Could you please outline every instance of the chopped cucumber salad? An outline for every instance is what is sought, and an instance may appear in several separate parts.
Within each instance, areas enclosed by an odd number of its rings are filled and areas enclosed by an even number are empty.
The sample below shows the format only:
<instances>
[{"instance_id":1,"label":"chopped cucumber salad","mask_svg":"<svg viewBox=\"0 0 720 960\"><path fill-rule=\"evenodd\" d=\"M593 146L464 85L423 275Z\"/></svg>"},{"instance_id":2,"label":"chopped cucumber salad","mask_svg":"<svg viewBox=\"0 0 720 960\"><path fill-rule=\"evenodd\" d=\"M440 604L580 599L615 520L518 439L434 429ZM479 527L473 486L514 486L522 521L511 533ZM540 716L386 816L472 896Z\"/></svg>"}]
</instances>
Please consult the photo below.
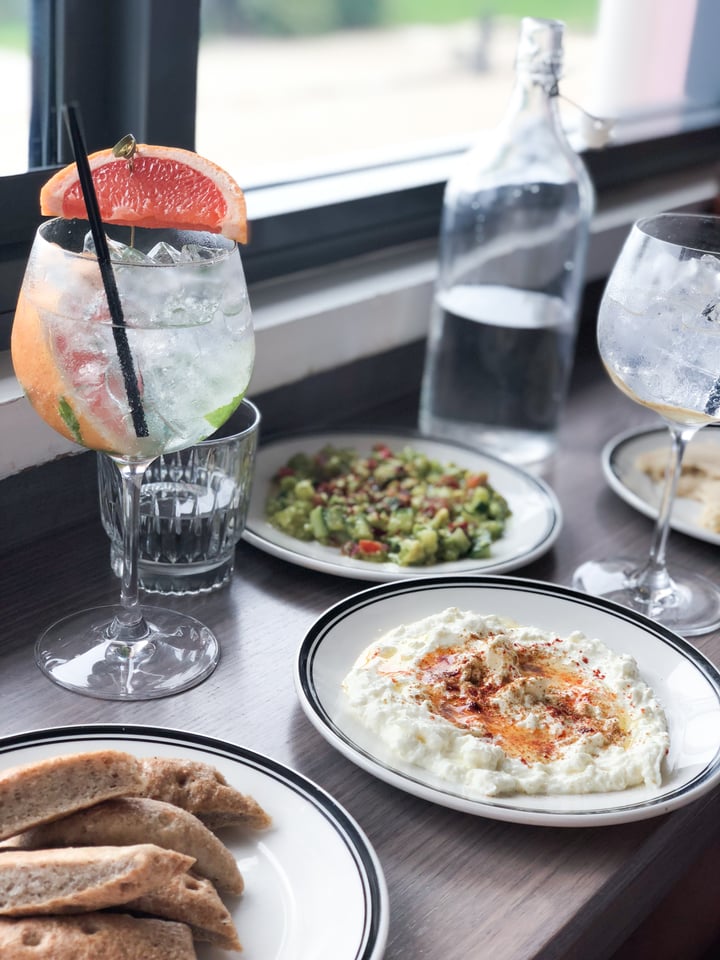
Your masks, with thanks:
<instances>
[{"instance_id":1,"label":"chopped cucumber salad","mask_svg":"<svg viewBox=\"0 0 720 960\"><path fill-rule=\"evenodd\" d=\"M392 562L402 566L421 566L463 559L487 559L491 554L491 545L503 535L511 512L505 499L489 484L487 474L440 462L408 447L396 453L383 444L375 445L370 456L362 456L352 449L327 446L315 455L298 453L276 472L266 507L267 520L277 529L297 539L338 547L344 555L372 562Z\"/></svg>"}]
</instances>

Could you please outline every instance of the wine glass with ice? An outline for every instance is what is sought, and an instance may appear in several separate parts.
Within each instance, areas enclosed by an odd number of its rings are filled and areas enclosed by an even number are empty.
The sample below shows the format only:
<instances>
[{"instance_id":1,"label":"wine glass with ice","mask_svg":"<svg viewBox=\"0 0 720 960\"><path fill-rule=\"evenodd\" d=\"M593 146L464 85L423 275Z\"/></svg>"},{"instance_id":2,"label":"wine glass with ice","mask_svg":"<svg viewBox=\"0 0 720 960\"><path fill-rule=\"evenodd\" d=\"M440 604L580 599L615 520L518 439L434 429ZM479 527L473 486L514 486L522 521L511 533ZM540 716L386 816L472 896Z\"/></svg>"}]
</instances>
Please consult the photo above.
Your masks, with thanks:
<instances>
[{"instance_id":1,"label":"wine glass with ice","mask_svg":"<svg viewBox=\"0 0 720 960\"><path fill-rule=\"evenodd\" d=\"M38 228L27 266L14 321L11 347L16 374L35 409L54 429L88 448L109 454L120 472L123 490L124 556L120 604L73 613L47 628L36 644L36 662L55 683L82 694L107 699L132 700L156 698L191 687L209 675L218 661L218 642L211 629L187 613L139 605L137 573L140 487L144 471L156 456L192 445L213 433L236 408L246 391L253 366L254 340L246 285L237 244L223 236L200 232L106 226L112 272L122 312L122 324L110 306L87 220L49 219Z\"/></svg>"},{"instance_id":2,"label":"wine glass with ice","mask_svg":"<svg viewBox=\"0 0 720 960\"><path fill-rule=\"evenodd\" d=\"M633 227L612 270L600 306L597 333L599 351L607 371L615 385L636 402L656 412L669 427L671 446L662 497L648 558L642 562L625 559L585 562L575 573L574 586L582 591L611 598L647 615L683 635L690 636L708 632L720 627L720 587L693 571L665 563L671 514L686 445L702 427L720 422L720 217L685 213L665 213L639 220Z\"/></svg>"}]
</instances>

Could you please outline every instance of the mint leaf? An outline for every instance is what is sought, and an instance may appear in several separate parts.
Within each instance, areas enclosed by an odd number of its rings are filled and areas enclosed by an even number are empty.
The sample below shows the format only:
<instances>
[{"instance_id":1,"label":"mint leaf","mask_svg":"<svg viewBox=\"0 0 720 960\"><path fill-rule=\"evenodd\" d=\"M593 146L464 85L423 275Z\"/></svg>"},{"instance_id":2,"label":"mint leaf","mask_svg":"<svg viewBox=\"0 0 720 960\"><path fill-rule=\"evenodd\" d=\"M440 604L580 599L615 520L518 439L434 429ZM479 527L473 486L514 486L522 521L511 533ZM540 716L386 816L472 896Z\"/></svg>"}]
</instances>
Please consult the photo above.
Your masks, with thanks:
<instances>
[{"instance_id":1,"label":"mint leaf","mask_svg":"<svg viewBox=\"0 0 720 960\"><path fill-rule=\"evenodd\" d=\"M58 411L61 418L77 443L82 443L81 431L79 422L70 404L65 397L60 397L58 405Z\"/></svg>"}]
</instances>

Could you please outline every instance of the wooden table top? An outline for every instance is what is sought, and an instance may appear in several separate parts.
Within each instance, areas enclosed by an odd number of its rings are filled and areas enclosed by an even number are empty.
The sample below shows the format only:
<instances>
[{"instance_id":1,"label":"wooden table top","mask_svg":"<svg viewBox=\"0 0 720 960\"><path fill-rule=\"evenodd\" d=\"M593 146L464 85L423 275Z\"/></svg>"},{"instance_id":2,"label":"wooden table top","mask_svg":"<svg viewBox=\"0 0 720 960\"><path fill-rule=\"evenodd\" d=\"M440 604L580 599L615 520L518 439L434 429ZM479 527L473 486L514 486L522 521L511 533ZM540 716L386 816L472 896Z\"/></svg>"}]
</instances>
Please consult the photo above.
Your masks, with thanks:
<instances>
[{"instance_id":1,"label":"wooden table top","mask_svg":"<svg viewBox=\"0 0 720 960\"><path fill-rule=\"evenodd\" d=\"M608 958L720 832L720 793L716 791L671 814L642 822L595 828L567 829L509 824L450 810L410 795L372 777L334 750L306 720L294 692L292 674L296 650L306 631L328 606L370 585L293 566L240 543L232 585L214 595L169 604L188 608L213 627L221 642L222 656L216 672L201 686L168 699L135 703L98 701L72 694L51 684L33 664L32 645L40 630L66 611L116 601L119 586L110 571L108 543L97 519L22 547L0 558L1 635L0 643L0 736L64 724L131 723L194 731L238 743L295 768L333 795L364 829L384 868L390 896L390 926L386 960L423 960ZM627 400L595 369L577 376L562 427L559 452L548 479L563 507L564 527L552 551L512 575L569 585L574 567L590 557L647 553L652 524L610 491L601 473L600 452L606 440L634 424L657 423L649 414ZM677 558L712 576L717 576L718 548L687 536L672 534L669 559ZM709 658L720 665L720 632L691 641Z\"/></svg>"}]
</instances>

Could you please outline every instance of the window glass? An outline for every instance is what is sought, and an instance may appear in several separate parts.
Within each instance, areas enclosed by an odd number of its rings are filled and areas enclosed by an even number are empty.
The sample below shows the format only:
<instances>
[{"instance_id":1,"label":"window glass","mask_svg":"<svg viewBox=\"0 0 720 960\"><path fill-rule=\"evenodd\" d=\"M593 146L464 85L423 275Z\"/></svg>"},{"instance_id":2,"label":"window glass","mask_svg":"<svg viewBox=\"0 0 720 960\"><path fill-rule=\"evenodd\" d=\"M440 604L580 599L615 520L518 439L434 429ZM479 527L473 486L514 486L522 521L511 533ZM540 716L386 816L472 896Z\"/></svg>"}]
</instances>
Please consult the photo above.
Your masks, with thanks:
<instances>
[{"instance_id":1,"label":"window glass","mask_svg":"<svg viewBox=\"0 0 720 960\"><path fill-rule=\"evenodd\" d=\"M636 136L649 139L656 135L660 125L664 123L664 132L708 122L706 111L716 110L720 101L720 68L713 39L720 28L720 4L715 0L632 0L602 0L599 4L591 86L589 90L591 108L598 114L634 121L637 127Z\"/></svg>"},{"instance_id":2,"label":"window glass","mask_svg":"<svg viewBox=\"0 0 720 960\"><path fill-rule=\"evenodd\" d=\"M31 94L31 70L29 20L29 3L25 0L0 0L0 90L4 92L0 98L0 128L2 132L2 144L0 148L0 176L25 172L28 168L28 143L30 124Z\"/></svg>"},{"instance_id":3,"label":"window glass","mask_svg":"<svg viewBox=\"0 0 720 960\"><path fill-rule=\"evenodd\" d=\"M509 96L519 16L550 16L566 21L565 67L561 90L565 97L597 114L645 119L634 135L653 138L674 109L678 128L687 123L687 112L717 107L720 97L720 66L713 40L720 28L720 4L712 0L564 0L302 0L200 0L202 29L196 125L198 149L230 168L245 185L423 153L464 144L473 133L496 122ZM3 134L0 175L27 171L33 61L29 14L34 0L0 0L0 107ZM563 104L568 127L581 126L579 112ZM36 97L42 84L44 53L36 57ZM83 33L71 29L70 42L83 42ZM83 52L72 49L73 60Z\"/></svg>"},{"instance_id":4,"label":"window glass","mask_svg":"<svg viewBox=\"0 0 720 960\"><path fill-rule=\"evenodd\" d=\"M564 121L570 132L578 135L578 146L600 144L589 139L594 127L576 107L615 121L615 142L644 140L715 122L720 101L720 63L713 44L720 28L720 4L713 0L515 0L274 0L201 0L202 26L198 83L197 148L231 169L244 185L292 179L302 175L454 148L465 143L477 131L495 124L509 99L519 18L526 15L555 18L565 21L565 66L561 87Z\"/></svg>"},{"instance_id":5,"label":"window glass","mask_svg":"<svg viewBox=\"0 0 720 960\"><path fill-rule=\"evenodd\" d=\"M552 16L566 21L564 93L575 102L587 102L598 0L363 0L210 0L202 0L202 24L198 82L197 149L232 170L244 184L292 177L300 173L355 165L463 144L473 132L496 123L509 97L520 15Z\"/></svg>"}]
</instances>

